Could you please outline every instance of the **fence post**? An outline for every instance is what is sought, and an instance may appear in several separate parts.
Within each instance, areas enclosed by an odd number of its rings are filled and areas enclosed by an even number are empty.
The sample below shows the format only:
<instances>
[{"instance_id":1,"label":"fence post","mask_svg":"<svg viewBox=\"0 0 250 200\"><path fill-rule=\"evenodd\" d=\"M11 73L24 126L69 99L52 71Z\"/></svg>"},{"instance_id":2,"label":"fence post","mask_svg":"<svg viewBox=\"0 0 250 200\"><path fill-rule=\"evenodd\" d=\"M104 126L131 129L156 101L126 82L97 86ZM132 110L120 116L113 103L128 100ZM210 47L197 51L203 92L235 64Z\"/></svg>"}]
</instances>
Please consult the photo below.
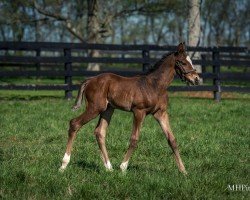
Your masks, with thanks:
<instances>
[{"instance_id":1,"label":"fence post","mask_svg":"<svg viewBox=\"0 0 250 200\"><path fill-rule=\"evenodd\" d=\"M142 68L143 72L145 72L149 69L150 65L150 61L149 60L150 57L149 50L143 50L142 52L142 56L144 60Z\"/></svg>"},{"instance_id":2,"label":"fence post","mask_svg":"<svg viewBox=\"0 0 250 200\"><path fill-rule=\"evenodd\" d=\"M221 100L221 90L220 73L220 58L219 51L218 47L214 47L213 50L213 54L212 56L214 65L213 63L213 73L217 75L216 76L213 80L213 85L216 86L216 91L214 91L214 99L217 103L218 102Z\"/></svg>"},{"instance_id":3,"label":"fence post","mask_svg":"<svg viewBox=\"0 0 250 200\"><path fill-rule=\"evenodd\" d=\"M39 78L39 74L38 76L40 69L40 67L41 65L39 60L36 64L36 70L37 76L36 75L37 80ZM36 50L36 57L39 58L41 53L41 49L40 48Z\"/></svg>"},{"instance_id":4,"label":"fence post","mask_svg":"<svg viewBox=\"0 0 250 200\"><path fill-rule=\"evenodd\" d=\"M67 89L65 91L65 98L69 100L72 99L72 73L71 56L71 49L64 49L65 65L64 63L65 77L65 84L67 84Z\"/></svg>"},{"instance_id":5,"label":"fence post","mask_svg":"<svg viewBox=\"0 0 250 200\"><path fill-rule=\"evenodd\" d=\"M201 54L201 58L202 62L201 66L202 68L202 73L206 73L206 65L204 64L206 60L206 55L205 54Z\"/></svg>"}]
</instances>

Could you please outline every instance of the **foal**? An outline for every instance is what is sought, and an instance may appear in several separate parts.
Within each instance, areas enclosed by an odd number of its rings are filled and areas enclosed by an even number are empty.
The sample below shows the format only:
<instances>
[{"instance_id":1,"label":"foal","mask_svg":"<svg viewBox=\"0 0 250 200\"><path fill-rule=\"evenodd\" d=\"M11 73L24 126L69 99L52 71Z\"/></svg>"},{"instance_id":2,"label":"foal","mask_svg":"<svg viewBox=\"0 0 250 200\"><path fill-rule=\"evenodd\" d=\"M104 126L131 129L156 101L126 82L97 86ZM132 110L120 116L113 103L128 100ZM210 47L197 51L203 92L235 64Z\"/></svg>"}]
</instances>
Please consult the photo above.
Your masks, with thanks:
<instances>
[{"instance_id":1,"label":"foal","mask_svg":"<svg viewBox=\"0 0 250 200\"><path fill-rule=\"evenodd\" d=\"M159 123L163 131L174 154L175 160L181 173L187 174L177 147L176 140L170 128L170 126L167 111L167 104L168 102L166 89L172 81L176 72L182 79L194 85L198 85L200 78L193 67L191 59L186 55L184 43L179 43L176 53L167 54L162 57L147 74L128 78L119 76L111 73L106 73L87 79L81 86L79 90L75 105L72 109L76 110L81 106L83 97L85 98L86 104L86 108L85 112L70 121L70 125L68 133L68 139L66 151L60 169L62 171L66 168L70 160L72 145L77 133L82 126L90 121L100 115L99 121L94 132L100 149L104 164L107 170L112 170L112 166L108 154L105 143L106 130L110 122L113 113L116 108L121 110L133 112L134 117L132 134L130 140L130 144L122 162L120 168L123 172L127 169L129 160L135 148L136 148L141 126L146 115L152 114Z\"/></svg>"}]
</instances>

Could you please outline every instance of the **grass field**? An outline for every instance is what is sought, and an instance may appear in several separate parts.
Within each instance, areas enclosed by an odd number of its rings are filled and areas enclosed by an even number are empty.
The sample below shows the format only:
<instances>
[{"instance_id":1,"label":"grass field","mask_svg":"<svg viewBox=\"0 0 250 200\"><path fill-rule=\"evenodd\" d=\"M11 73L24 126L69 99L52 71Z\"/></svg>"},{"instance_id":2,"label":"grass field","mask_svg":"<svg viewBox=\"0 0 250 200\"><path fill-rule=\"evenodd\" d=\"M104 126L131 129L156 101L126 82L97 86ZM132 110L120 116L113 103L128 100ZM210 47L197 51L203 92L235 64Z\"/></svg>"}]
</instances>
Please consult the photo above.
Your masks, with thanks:
<instances>
[{"instance_id":1,"label":"grass field","mask_svg":"<svg viewBox=\"0 0 250 200\"><path fill-rule=\"evenodd\" d=\"M148 116L143 126L138 147L132 157L127 173L123 175L118 169L127 148L132 125L132 114L116 110L107 135L107 145L114 170L113 172L106 172L101 161L97 144L93 132L97 119L86 125L79 133L74 145L71 161L67 169L63 174L58 172L65 149L68 125L69 120L78 115L81 111L75 113L70 110L73 101L63 100L63 92L37 92L19 92L0 91L0 175L0 198L7 199L152 199L250 199L250 191L230 191L228 185L244 184L250 186L250 157L249 153L250 137L250 95L237 95L237 98L224 99L219 104L210 99L200 98L191 98L170 94L170 100L169 111L172 128L178 142L183 160L189 173L187 177L179 173L164 136L161 131L159 126L152 117Z\"/></svg>"}]
</instances>

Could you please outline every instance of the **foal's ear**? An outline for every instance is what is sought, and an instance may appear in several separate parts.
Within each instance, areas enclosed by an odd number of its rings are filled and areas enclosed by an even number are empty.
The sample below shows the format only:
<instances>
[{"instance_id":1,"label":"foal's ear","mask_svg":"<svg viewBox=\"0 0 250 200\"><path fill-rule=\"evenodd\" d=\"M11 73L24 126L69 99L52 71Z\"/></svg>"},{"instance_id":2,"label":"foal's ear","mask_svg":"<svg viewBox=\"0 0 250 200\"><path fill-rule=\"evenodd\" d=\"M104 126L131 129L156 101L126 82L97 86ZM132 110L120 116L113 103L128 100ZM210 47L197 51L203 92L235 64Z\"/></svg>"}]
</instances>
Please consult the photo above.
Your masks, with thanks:
<instances>
[{"instance_id":1,"label":"foal's ear","mask_svg":"<svg viewBox=\"0 0 250 200\"><path fill-rule=\"evenodd\" d=\"M179 44L177 48L178 53L186 52L185 51L185 42L183 42Z\"/></svg>"}]
</instances>

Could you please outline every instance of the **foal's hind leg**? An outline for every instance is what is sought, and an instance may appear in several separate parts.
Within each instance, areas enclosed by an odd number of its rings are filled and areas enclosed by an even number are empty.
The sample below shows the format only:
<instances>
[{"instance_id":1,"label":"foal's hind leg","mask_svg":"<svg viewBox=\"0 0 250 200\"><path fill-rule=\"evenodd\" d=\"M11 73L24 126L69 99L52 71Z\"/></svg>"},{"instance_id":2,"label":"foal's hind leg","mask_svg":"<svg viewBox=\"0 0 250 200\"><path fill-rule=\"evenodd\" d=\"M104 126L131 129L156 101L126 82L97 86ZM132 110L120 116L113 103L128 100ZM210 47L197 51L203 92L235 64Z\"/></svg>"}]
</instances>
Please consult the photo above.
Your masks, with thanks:
<instances>
[{"instance_id":1,"label":"foal's hind leg","mask_svg":"<svg viewBox=\"0 0 250 200\"><path fill-rule=\"evenodd\" d=\"M71 151L72 149L72 145L77 133L82 126L88 122L96 117L99 113L100 112L93 108L95 107L90 105L92 104L89 104L84 113L79 116L75 118L70 121L70 125L68 133L68 140L65 154L63 158L61 168L60 166L60 171L63 171L67 166L70 160Z\"/></svg>"},{"instance_id":2,"label":"foal's hind leg","mask_svg":"<svg viewBox=\"0 0 250 200\"><path fill-rule=\"evenodd\" d=\"M158 112L154 114L154 116L161 126L162 129L165 134L169 144L174 154L174 157L178 166L180 172L184 173L182 174L187 174L186 170L185 169L184 165L180 156L178 148L176 142L176 140L171 130L169 122L168 114L164 111L158 111Z\"/></svg>"},{"instance_id":3,"label":"foal's hind leg","mask_svg":"<svg viewBox=\"0 0 250 200\"><path fill-rule=\"evenodd\" d=\"M114 110L112 107L108 106L107 110L101 113L101 115L97 126L95 130L95 133L96 137L101 153L102 158L105 166L107 170L112 170L112 166L109 159L108 153L106 147L105 140L106 134L106 130L110 122L112 115L114 111Z\"/></svg>"},{"instance_id":4,"label":"foal's hind leg","mask_svg":"<svg viewBox=\"0 0 250 200\"><path fill-rule=\"evenodd\" d=\"M132 134L130 140L130 144L128 149L123 160L121 166L120 164L120 168L123 172L126 171L128 164L130 158L135 148L136 148L139 137L140 131L141 126L146 114L144 111L139 110L135 110L133 111L134 115L133 127Z\"/></svg>"}]
</instances>

